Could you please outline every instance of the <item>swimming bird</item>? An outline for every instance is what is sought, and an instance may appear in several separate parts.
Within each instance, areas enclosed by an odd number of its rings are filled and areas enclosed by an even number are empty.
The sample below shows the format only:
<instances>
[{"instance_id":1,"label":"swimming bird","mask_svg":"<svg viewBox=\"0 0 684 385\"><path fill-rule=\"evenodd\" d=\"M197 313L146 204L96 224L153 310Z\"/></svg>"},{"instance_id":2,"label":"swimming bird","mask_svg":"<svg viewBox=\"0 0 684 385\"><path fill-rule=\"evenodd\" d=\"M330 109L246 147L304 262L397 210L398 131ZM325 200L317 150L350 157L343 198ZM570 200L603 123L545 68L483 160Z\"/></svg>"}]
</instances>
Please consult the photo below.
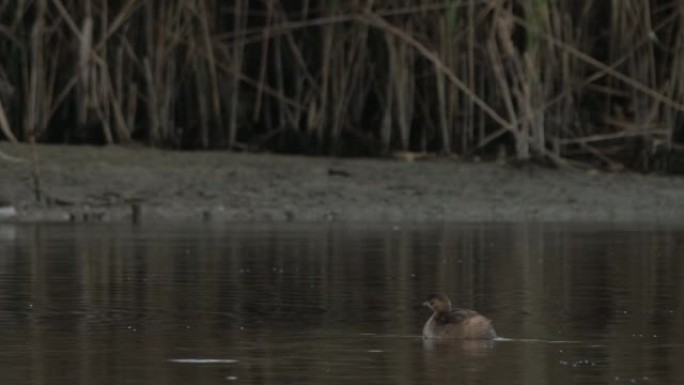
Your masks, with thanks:
<instances>
[{"instance_id":1,"label":"swimming bird","mask_svg":"<svg viewBox=\"0 0 684 385\"><path fill-rule=\"evenodd\" d=\"M423 337L430 339L490 339L498 337L489 319L475 311L467 309L453 308L449 299L445 294L431 294L423 304L432 310L433 314L423 327Z\"/></svg>"}]
</instances>

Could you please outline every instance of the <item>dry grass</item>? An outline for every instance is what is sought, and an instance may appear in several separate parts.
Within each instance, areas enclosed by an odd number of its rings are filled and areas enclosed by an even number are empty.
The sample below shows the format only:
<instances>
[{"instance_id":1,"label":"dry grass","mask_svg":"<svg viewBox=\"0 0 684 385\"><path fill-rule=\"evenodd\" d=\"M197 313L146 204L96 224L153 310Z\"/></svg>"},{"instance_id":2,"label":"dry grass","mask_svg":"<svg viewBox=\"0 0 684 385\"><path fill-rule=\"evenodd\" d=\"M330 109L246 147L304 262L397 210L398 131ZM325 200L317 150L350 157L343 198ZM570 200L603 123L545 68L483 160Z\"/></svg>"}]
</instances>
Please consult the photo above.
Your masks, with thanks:
<instances>
[{"instance_id":1,"label":"dry grass","mask_svg":"<svg viewBox=\"0 0 684 385\"><path fill-rule=\"evenodd\" d=\"M118 143L140 140L159 146L194 148L256 149L335 154L391 154L394 150L466 155L494 154L498 148L506 148L509 157L519 160L542 158L564 165L567 159L592 159L609 167L624 163L637 167L658 151L669 153L681 148L684 101L684 5L678 1L626 0L616 7L605 1L404 0L320 1L175 0L163 1L22 0L0 2L0 66L8 76L0 79L0 132L7 140ZM15 89L11 99L1 92L8 89Z\"/></svg>"}]
</instances>

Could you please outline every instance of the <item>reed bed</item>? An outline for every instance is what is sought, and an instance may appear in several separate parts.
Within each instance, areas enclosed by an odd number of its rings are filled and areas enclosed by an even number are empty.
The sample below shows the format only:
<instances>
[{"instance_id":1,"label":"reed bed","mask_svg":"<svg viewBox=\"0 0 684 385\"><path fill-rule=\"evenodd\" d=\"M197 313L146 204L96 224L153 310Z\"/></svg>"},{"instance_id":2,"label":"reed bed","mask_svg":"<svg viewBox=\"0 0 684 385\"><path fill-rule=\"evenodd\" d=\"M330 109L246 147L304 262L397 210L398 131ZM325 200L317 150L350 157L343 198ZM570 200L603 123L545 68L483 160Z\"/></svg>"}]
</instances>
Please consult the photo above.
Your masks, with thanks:
<instances>
[{"instance_id":1,"label":"reed bed","mask_svg":"<svg viewBox=\"0 0 684 385\"><path fill-rule=\"evenodd\" d=\"M267 150L313 154L386 155L396 151L426 152L467 157L497 155L518 160L543 159L557 165L580 160L597 162L609 168L634 167L646 170L663 167L659 161L681 152L684 117L684 5L681 1L455 0L356 0L352 1L146 0L104 1L80 0L6 0L0 3L0 137L11 141L115 144L141 140L154 146L195 149Z\"/></svg>"}]
</instances>

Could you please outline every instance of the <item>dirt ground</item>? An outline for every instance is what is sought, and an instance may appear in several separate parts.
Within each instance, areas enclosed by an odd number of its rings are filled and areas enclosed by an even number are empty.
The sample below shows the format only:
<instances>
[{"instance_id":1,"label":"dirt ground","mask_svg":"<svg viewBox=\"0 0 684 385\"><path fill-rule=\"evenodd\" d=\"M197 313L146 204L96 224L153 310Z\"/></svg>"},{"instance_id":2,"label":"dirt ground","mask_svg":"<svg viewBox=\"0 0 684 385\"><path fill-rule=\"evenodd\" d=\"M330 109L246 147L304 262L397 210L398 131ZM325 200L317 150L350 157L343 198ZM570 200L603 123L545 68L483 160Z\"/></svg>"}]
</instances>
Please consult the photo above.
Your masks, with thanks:
<instances>
[{"instance_id":1,"label":"dirt ground","mask_svg":"<svg viewBox=\"0 0 684 385\"><path fill-rule=\"evenodd\" d=\"M118 221L131 220L134 216L143 221L231 220L236 221L596 221L657 221L678 222L684 220L684 178L630 173L607 173L574 169L555 170L531 166L518 168L509 165L465 162L452 159L433 159L411 162L387 159L344 159L219 152L178 152L135 147L38 146L39 172L45 203L37 203L33 193L30 162L15 162L0 158L0 200L15 206L18 221ZM27 160L31 159L30 147L0 142L0 153Z\"/></svg>"}]
</instances>

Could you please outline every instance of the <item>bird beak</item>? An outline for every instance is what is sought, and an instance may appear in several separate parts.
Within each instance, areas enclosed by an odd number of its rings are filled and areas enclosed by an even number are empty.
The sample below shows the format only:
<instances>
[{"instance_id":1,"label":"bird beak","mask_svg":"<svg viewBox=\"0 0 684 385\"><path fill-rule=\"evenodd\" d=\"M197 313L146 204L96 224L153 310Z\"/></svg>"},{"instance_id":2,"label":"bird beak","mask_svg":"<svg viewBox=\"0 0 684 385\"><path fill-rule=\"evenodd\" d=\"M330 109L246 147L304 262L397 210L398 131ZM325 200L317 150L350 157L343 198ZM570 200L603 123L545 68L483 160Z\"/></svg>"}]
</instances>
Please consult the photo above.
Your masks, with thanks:
<instances>
[{"instance_id":1,"label":"bird beak","mask_svg":"<svg viewBox=\"0 0 684 385\"><path fill-rule=\"evenodd\" d=\"M422 306L426 306L426 307L430 308L430 304L429 301L424 301L422 304Z\"/></svg>"}]
</instances>

